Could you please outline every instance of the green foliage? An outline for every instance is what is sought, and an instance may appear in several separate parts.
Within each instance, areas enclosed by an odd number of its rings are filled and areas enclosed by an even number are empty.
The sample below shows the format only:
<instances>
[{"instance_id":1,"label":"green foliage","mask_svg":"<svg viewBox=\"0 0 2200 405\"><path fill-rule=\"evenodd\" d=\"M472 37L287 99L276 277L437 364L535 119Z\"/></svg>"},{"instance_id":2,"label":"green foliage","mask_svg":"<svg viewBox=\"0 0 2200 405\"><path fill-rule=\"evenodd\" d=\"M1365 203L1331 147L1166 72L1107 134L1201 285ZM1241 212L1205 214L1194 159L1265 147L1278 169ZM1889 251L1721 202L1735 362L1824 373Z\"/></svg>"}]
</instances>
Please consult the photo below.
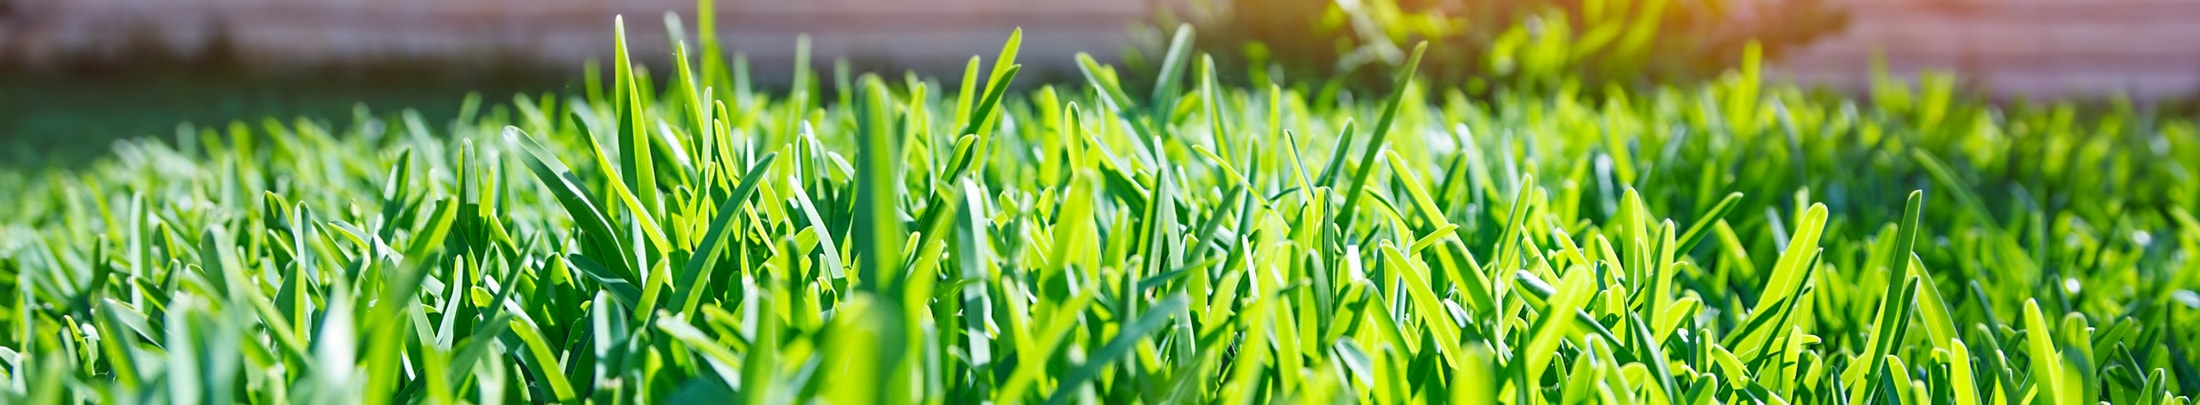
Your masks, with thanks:
<instances>
[{"instance_id":1,"label":"green foliage","mask_svg":"<svg viewBox=\"0 0 2200 405\"><path fill-rule=\"evenodd\" d=\"M0 172L0 403L316 403L982 403L1840 403L2186 403L2200 380L2193 335L2172 328L2196 320L2200 145L2192 122L2121 110L2082 115L2075 108L1995 107L1958 97L1944 77L1913 86L1884 81L1869 105L1760 83L1752 67L1703 85L1585 98L1504 94L1495 103L1471 102L1459 88L1420 84L1409 62L1385 98L1321 104L1293 90L1228 86L1213 60L1177 46L1155 87L1126 90L1116 69L1081 58L1085 83L1014 92L1016 35L988 69L974 60L957 92L937 81L855 77L834 106L798 87L789 94L751 93L743 58L685 58L668 78L624 67L584 96L521 96L440 126L416 118L336 129L314 121L263 120L126 143L83 171ZM721 55L704 20L700 55Z\"/></svg>"},{"instance_id":2,"label":"green foliage","mask_svg":"<svg viewBox=\"0 0 2200 405\"><path fill-rule=\"evenodd\" d=\"M1745 49L1755 42L1775 57L1844 27L1847 14L1826 0L1232 0L1198 0L1188 9L1165 12L1158 19L1166 24L1186 23L1199 29L1198 48L1215 53L1230 65L1247 67L1251 83L1282 82L1359 86L1380 86L1406 58L1410 45L1418 41L1433 42L1423 79L1441 86L1463 86L1476 90L1500 88L1546 92L1572 86L1601 91L1606 84L1636 85L1707 78L1743 61Z\"/></svg>"}]
</instances>

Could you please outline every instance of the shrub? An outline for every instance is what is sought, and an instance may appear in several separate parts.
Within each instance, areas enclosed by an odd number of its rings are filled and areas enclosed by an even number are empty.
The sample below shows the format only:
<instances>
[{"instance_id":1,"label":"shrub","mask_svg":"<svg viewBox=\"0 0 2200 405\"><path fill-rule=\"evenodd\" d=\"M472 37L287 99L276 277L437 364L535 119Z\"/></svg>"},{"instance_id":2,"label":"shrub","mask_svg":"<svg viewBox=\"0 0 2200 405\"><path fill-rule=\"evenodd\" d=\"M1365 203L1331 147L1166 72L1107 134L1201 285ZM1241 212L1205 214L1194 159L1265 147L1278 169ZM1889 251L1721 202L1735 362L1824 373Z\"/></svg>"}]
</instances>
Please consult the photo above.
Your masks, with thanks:
<instances>
[{"instance_id":1,"label":"shrub","mask_svg":"<svg viewBox=\"0 0 2200 405\"><path fill-rule=\"evenodd\" d=\"M1387 73L1404 60L1409 43L1426 40L1435 44L1428 56L1425 78L1440 86L1466 85L1475 90L1493 87L1545 91L1572 85L1600 91L1605 84L1640 85L1704 79L1742 63L1746 47L1754 41L1773 57L1845 26L1846 13L1822 0L1261 0L1199 0L1189 10L1166 10L1156 19L1162 27L1188 23L1199 31L1198 48L1213 53L1227 66L1249 66L1251 83L1264 83L1272 77L1288 83L1313 82L1317 84L1338 78L1360 87L1385 85Z\"/></svg>"}]
</instances>

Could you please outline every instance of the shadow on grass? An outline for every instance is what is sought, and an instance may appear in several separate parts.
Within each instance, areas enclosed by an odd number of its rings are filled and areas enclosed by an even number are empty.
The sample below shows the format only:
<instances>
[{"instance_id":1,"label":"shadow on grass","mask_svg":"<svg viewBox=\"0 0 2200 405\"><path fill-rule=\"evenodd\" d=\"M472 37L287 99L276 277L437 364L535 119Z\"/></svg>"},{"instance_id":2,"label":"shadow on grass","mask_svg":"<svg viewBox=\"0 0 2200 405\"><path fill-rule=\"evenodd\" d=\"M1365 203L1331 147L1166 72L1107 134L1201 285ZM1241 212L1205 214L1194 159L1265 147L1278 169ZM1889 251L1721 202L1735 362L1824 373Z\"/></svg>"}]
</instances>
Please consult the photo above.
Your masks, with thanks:
<instances>
[{"instance_id":1,"label":"shadow on grass","mask_svg":"<svg viewBox=\"0 0 2200 405\"><path fill-rule=\"evenodd\" d=\"M77 168L109 153L116 140L145 137L174 138L183 124L217 128L242 119L257 129L259 120L271 118L287 121L302 118L340 127L349 125L361 108L383 118L411 109L434 122L453 118L468 93L480 93L487 103L500 103L519 93L579 93L578 76L566 64L544 63L526 55L492 50L457 56L430 57L387 55L358 57L338 62L312 64L266 61L246 56L221 34L187 51L142 32L118 42L35 59L0 52L0 169Z\"/></svg>"},{"instance_id":2,"label":"shadow on grass","mask_svg":"<svg viewBox=\"0 0 2200 405\"><path fill-rule=\"evenodd\" d=\"M549 80L506 83L480 83L454 80L408 81L397 78L373 78L306 76L271 78L209 77L169 74L128 75L97 77L0 77L0 150L0 168L75 167L108 153L116 140L141 137L174 138L183 124L217 128L242 119L254 126L264 117L287 121L300 118L346 127L362 107L376 116L389 116L412 108L432 122L450 120L468 92L478 92L489 102L508 100L513 94L563 90L568 86Z\"/></svg>"}]
</instances>

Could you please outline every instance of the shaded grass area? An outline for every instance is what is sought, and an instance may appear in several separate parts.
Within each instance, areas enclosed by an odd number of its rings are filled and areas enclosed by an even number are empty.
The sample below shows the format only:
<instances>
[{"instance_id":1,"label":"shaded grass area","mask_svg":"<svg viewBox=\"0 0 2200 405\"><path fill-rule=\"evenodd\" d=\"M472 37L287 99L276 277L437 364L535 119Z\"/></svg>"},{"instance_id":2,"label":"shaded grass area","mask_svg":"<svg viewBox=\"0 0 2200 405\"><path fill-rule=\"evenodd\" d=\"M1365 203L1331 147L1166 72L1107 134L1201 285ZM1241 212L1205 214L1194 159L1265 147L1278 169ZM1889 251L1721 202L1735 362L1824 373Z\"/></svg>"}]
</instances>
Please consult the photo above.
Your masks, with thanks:
<instances>
[{"instance_id":1,"label":"shaded grass area","mask_svg":"<svg viewBox=\"0 0 2200 405\"><path fill-rule=\"evenodd\" d=\"M430 122L443 122L455 118L468 94L479 94L490 100L503 100L518 92L561 92L578 87L554 71L525 71L513 69L456 74L435 64L403 67L314 68L291 72L210 71L187 66L172 71L156 60L125 62L132 65L62 72L0 69L0 166L20 168L79 167L110 152L116 140L144 137L174 138L186 126L220 128L234 121L257 122L264 119L309 119L337 127L350 126L360 116L388 116L413 109Z\"/></svg>"}]
</instances>

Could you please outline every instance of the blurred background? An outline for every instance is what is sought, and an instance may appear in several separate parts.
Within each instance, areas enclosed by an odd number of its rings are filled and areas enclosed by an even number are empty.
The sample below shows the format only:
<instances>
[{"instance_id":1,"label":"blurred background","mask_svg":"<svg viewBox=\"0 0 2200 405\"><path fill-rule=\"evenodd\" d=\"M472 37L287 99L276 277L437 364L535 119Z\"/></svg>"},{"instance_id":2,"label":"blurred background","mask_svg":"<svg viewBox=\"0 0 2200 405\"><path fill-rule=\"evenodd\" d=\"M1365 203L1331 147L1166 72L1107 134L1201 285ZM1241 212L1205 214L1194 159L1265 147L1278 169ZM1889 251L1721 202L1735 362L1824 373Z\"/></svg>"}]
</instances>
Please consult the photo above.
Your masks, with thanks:
<instances>
[{"instance_id":1,"label":"blurred background","mask_svg":"<svg viewBox=\"0 0 2200 405\"><path fill-rule=\"evenodd\" d=\"M970 55L991 54L1013 28L1024 28L1025 83L1074 79L1073 55L1082 52L1139 70L1178 24L1197 27L1199 48L1242 72L1226 80L1346 89L1384 85L1381 77L1413 41L1433 40L1429 79L1477 94L1500 91L1571 91L1679 85L1726 72L1759 49L1770 76L1841 93L1865 92L1876 71L1911 78L1922 72L1949 72L1977 96L1999 100L2129 100L2185 106L2200 90L2200 0L716 0L717 38L747 58L760 84L784 83L794 64L798 36L809 35L815 70L911 71L952 80ZM690 0L0 0L0 149L5 164L64 165L102 153L116 137L174 136L180 123L214 124L271 117L342 121L412 109L431 120L452 117L470 92L499 103L518 93L576 92L583 65L611 54L613 16L623 15L637 59L659 64L669 52L666 12L678 12L692 26L698 5Z\"/></svg>"}]
</instances>

